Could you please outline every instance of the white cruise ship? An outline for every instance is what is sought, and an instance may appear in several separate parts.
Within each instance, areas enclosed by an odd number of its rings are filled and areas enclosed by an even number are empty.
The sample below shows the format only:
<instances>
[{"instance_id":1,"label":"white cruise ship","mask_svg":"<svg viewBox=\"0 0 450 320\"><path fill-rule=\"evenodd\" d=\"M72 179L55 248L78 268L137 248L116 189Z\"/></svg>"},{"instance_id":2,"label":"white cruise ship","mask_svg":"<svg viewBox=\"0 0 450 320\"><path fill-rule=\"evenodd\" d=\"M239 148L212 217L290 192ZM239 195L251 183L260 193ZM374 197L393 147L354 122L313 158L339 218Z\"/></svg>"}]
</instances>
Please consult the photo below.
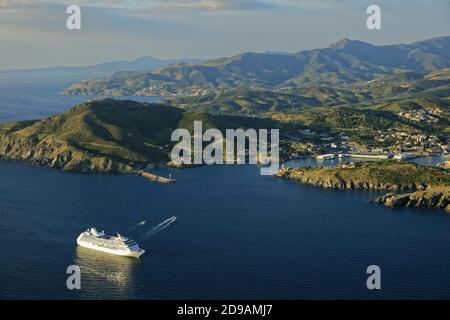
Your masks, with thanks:
<instances>
[{"instance_id":1,"label":"white cruise ship","mask_svg":"<svg viewBox=\"0 0 450 320\"><path fill-rule=\"evenodd\" d=\"M134 257L139 257L146 252L142 249L138 245L133 239L121 236L119 233L117 236L108 236L103 232L98 232L95 228L91 228L81 233L77 239L77 244L83 247L100 251L116 255Z\"/></svg>"}]
</instances>

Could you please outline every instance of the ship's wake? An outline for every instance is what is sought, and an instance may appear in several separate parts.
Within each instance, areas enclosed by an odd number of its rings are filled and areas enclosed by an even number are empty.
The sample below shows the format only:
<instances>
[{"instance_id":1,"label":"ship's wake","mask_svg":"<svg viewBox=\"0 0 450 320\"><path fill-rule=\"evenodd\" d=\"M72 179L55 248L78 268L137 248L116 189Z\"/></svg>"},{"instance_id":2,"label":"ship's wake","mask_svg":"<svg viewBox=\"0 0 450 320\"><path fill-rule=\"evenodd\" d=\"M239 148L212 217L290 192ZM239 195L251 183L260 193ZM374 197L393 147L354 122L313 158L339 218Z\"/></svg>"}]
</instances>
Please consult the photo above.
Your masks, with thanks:
<instances>
[{"instance_id":1,"label":"ship's wake","mask_svg":"<svg viewBox=\"0 0 450 320\"><path fill-rule=\"evenodd\" d=\"M146 220L143 220L132 227L126 230L125 234L135 234L138 230L139 229L146 224Z\"/></svg>"},{"instance_id":2,"label":"ship's wake","mask_svg":"<svg viewBox=\"0 0 450 320\"><path fill-rule=\"evenodd\" d=\"M145 240L155 235L161 231L165 229L174 222L175 222L177 218L176 216L173 216L169 218L160 223L156 226L142 235L140 236L138 240Z\"/></svg>"}]
</instances>

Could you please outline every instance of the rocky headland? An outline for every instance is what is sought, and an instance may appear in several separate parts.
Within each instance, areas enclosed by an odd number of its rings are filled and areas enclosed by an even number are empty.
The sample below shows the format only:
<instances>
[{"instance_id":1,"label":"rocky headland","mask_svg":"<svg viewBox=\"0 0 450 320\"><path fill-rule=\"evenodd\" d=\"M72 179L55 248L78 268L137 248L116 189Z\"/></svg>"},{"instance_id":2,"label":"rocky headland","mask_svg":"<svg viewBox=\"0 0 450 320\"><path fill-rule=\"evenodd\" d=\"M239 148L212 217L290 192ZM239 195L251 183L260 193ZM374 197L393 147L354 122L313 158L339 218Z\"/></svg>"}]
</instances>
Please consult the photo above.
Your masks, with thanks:
<instances>
[{"instance_id":1,"label":"rocky headland","mask_svg":"<svg viewBox=\"0 0 450 320\"><path fill-rule=\"evenodd\" d=\"M286 179L323 188L332 189L371 190L391 191L384 196L377 199L377 203L382 203L390 207L400 207L398 206L429 208L439 208L448 210L447 206L450 190L450 173L447 169L422 166L412 163L391 160L376 162L364 162L338 165L334 167L316 167L282 168L275 176ZM401 193L409 190L410 193Z\"/></svg>"},{"instance_id":2,"label":"rocky headland","mask_svg":"<svg viewBox=\"0 0 450 320\"><path fill-rule=\"evenodd\" d=\"M402 207L425 208L437 208L441 209L450 214L450 187L436 187L410 193L400 194L389 193L376 199L376 202L383 204L391 208Z\"/></svg>"},{"instance_id":3,"label":"rocky headland","mask_svg":"<svg viewBox=\"0 0 450 320\"><path fill-rule=\"evenodd\" d=\"M82 172L122 173L132 173L137 171L132 165L108 157L91 154L83 150L79 150L68 144L63 142L59 142L51 138L40 141L35 137L20 137L13 135L8 134L0 136L0 157L4 159L26 161L36 165L60 169L65 171Z\"/></svg>"},{"instance_id":4,"label":"rocky headland","mask_svg":"<svg viewBox=\"0 0 450 320\"><path fill-rule=\"evenodd\" d=\"M182 114L181 110L167 106L107 99L89 101L76 106L65 112L40 120L5 123L0 125L0 159L28 161L33 164L75 172L125 174L137 173L149 165L155 165L166 164L168 157L163 147L169 143L167 135L162 133L169 132L170 126L176 126Z\"/></svg>"}]
</instances>

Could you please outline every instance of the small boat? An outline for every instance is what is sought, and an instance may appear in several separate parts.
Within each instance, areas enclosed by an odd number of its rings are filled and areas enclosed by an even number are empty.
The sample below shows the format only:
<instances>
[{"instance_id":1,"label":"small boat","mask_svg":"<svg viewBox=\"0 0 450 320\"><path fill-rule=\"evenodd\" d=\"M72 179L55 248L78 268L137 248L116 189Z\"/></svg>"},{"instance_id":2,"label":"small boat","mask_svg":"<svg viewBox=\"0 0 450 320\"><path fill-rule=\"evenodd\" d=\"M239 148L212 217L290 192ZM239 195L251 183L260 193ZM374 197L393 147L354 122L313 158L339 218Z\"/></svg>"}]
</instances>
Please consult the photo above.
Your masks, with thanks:
<instances>
[{"instance_id":1,"label":"small boat","mask_svg":"<svg viewBox=\"0 0 450 320\"><path fill-rule=\"evenodd\" d=\"M335 154L322 154L324 155L319 155L316 157L318 161L319 160L331 160L335 158Z\"/></svg>"}]
</instances>

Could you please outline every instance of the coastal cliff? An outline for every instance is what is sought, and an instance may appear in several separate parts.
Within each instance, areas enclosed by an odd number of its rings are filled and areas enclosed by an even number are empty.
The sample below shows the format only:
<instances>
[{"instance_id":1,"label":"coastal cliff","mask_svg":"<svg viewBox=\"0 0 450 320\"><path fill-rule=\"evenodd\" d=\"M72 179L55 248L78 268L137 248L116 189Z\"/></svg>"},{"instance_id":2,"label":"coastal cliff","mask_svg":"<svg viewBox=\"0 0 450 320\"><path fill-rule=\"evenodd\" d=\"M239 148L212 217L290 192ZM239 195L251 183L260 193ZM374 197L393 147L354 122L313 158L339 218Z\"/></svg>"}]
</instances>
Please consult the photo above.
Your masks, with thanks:
<instances>
[{"instance_id":1,"label":"coastal cliff","mask_svg":"<svg viewBox=\"0 0 450 320\"><path fill-rule=\"evenodd\" d=\"M37 165L60 169L65 171L84 172L122 173L131 173L136 170L128 164L102 156L96 156L84 151L76 149L67 144L50 139L40 141L34 137L29 138L12 135L4 135L0 137L0 157L9 160L16 160L27 161Z\"/></svg>"},{"instance_id":2,"label":"coastal cliff","mask_svg":"<svg viewBox=\"0 0 450 320\"><path fill-rule=\"evenodd\" d=\"M314 167L286 168L280 169L275 176L281 178L328 189L379 190L391 192L377 199L377 203L382 203L389 207L398 207L402 206L428 208L440 208L449 211L448 207L450 190L450 173L447 169L421 166L413 163L401 162L393 160L387 160L378 162L364 162L340 165L333 167ZM403 194L393 194L402 191L411 191L411 193Z\"/></svg>"},{"instance_id":3,"label":"coastal cliff","mask_svg":"<svg viewBox=\"0 0 450 320\"><path fill-rule=\"evenodd\" d=\"M445 212L450 214L450 186L448 187L436 187L425 190L418 191L410 193L402 194L387 193L387 194L376 199L376 202L383 204L390 208L403 207L426 208L436 208L443 209Z\"/></svg>"}]
</instances>

